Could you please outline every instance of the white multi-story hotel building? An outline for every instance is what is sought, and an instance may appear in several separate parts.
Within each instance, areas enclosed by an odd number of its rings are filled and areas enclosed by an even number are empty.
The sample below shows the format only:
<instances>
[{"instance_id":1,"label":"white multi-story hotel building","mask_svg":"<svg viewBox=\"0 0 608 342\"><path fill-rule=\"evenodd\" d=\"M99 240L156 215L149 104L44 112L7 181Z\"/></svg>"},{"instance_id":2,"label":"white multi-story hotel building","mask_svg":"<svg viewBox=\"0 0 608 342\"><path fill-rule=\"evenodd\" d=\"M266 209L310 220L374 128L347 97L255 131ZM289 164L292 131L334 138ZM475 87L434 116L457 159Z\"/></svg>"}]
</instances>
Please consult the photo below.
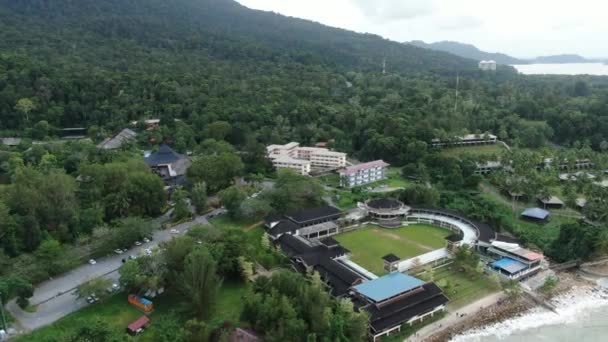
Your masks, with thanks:
<instances>
[{"instance_id":1,"label":"white multi-story hotel building","mask_svg":"<svg viewBox=\"0 0 608 342\"><path fill-rule=\"evenodd\" d=\"M386 168L390 165L382 160L377 160L370 162L356 165L344 168L345 169L339 171L340 179L340 185L343 187L354 187L382 180L386 178Z\"/></svg>"},{"instance_id":2,"label":"white multi-story hotel building","mask_svg":"<svg viewBox=\"0 0 608 342\"><path fill-rule=\"evenodd\" d=\"M303 175L308 175L312 168L328 169L329 170L342 168L346 166L346 153L337 152L331 151L325 148L309 147L300 147L298 142L291 142L284 145L271 145L267 147L267 152L268 158L272 160L273 166L278 169L283 168L288 168L293 169Z\"/></svg>"},{"instance_id":3,"label":"white multi-story hotel building","mask_svg":"<svg viewBox=\"0 0 608 342\"><path fill-rule=\"evenodd\" d=\"M496 62L492 60L488 60L488 61L483 60L479 62L479 69L485 71L496 71L497 69L497 64Z\"/></svg>"}]
</instances>

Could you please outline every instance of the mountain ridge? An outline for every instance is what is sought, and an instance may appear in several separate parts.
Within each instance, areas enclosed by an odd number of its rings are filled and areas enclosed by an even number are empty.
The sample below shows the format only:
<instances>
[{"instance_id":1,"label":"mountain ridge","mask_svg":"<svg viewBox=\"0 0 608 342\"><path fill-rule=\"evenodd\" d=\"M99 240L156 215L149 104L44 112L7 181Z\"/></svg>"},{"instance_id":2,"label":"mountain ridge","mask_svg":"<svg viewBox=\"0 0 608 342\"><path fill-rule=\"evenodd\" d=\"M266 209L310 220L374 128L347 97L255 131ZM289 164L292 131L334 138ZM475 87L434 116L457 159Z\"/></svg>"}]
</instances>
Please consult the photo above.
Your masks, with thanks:
<instances>
[{"instance_id":1,"label":"mountain ridge","mask_svg":"<svg viewBox=\"0 0 608 342\"><path fill-rule=\"evenodd\" d=\"M497 52L493 53L484 51L471 44L452 41L440 41L432 43L427 43L420 40L414 40L406 43L412 45L423 48L450 53L464 58L468 58L476 60L493 60L500 64L508 64L506 65L519 64L548 63L566 64L567 63L587 63L602 62L602 60L596 59L589 59L577 54L564 54L541 56L533 58L518 58L502 53Z\"/></svg>"}]
</instances>

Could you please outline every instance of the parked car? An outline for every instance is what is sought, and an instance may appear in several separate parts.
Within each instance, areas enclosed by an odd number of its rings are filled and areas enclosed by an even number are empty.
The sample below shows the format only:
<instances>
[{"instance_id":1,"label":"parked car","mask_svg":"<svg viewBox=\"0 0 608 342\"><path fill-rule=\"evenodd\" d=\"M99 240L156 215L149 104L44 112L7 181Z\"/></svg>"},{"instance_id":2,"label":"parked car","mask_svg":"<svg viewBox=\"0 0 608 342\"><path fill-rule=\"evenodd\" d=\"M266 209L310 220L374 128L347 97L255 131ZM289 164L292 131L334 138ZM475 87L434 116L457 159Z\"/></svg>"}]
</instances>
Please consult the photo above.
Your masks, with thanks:
<instances>
[{"instance_id":1,"label":"parked car","mask_svg":"<svg viewBox=\"0 0 608 342\"><path fill-rule=\"evenodd\" d=\"M137 241L133 244L136 246L141 246L142 244L142 242L138 241Z\"/></svg>"},{"instance_id":2,"label":"parked car","mask_svg":"<svg viewBox=\"0 0 608 342\"><path fill-rule=\"evenodd\" d=\"M130 255L129 258L130 260L134 260L138 258L137 257L136 255Z\"/></svg>"},{"instance_id":3,"label":"parked car","mask_svg":"<svg viewBox=\"0 0 608 342\"><path fill-rule=\"evenodd\" d=\"M117 254L122 254L124 251L121 249L116 249L113 251Z\"/></svg>"},{"instance_id":4,"label":"parked car","mask_svg":"<svg viewBox=\"0 0 608 342\"><path fill-rule=\"evenodd\" d=\"M176 229L171 229L170 232L172 234L179 234L179 231Z\"/></svg>"},{"instance_id":5,"label":"parked car","mask_svg":"<svg viewBox=\"0 0 608 342\"><path fill-rule=\"evenodd\" d=\"M88 262L90 263L88 264L95 265L96 264L96 260L92 259L91 258Z\"/></svg>"},{"instance_id":6,"label":"parked car","mask_svg":"<svg viewBox=\"0 0 608 342\"><path fill-rule=\"evenodd\" d=\"M115 283L112 284L112 289L117 290L121 289L120 288L119 284Z\"/></svg>"},{"instance_id":7,"label":"parked car","mask_svg":"<svg viewBox=\"0 0 608 342\"><path fill-rule=\"evenodd\" d=\"M150 238L149 240L146 236L143 240L144 243L146 243L150 242Z\"/></svg>"},{"instance_id":8,"label":"parked car","mask_svg":"<svg viewBox=\"0 0 608 342\"><path fill-rule=\"evenodd\" d=\"M92 304L96 301L92 298L94 297L89 296L87 297L86 298L86 302L90 304Z\"/></svg>"},{"instance_id":9,"label":"parked car","mask_svg":"<svg viewBox=\"0 0 608 342\"><path fill-rule=\"evenodd\" d=\"M146 248L145 250L144 248L144 253L149 256L152 254L152 250L148 248Z\"/></svg>"}]
</instances>

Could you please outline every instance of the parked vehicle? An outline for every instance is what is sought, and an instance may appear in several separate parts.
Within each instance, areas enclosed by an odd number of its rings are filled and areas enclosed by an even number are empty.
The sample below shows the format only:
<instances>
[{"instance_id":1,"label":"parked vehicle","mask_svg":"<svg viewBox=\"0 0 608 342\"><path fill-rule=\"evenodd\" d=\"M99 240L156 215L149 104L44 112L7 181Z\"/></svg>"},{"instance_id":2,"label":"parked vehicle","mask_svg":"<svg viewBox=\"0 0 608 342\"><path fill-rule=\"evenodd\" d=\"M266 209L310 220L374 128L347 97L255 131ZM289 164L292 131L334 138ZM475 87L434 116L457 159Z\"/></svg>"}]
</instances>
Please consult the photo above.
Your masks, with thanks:
<instances>
[{"instance_id":1,"label":"parked vehicle","mask_svg":"<svg viewBox=\"0 0 608 342\"><path fill-rule=\"evenodd\" d=\"M171 229L170 232L172 234L179 234L179 231L176 229Z\"/></svg>"},{"instance_id":2,"label":"parked vehicle","mask_svg":"<svg viewBox=\"0 0 608 342\"><path fill-rule=\"evenodd\" d=\"M136 246L141 246L142 244L142 242L138 241L137 241L133 244Z\"/></svg>"},{"instance_id":3,"label":"parked vehicle","mask_svg":"<svg viewBox=\"0 0 608 342\"><path fill-rule=\"evenodd\" d=\"M117 254L122 254L124 251L121 249L116 249L113 251Z\"/></svg>"},{"instance_id":4,"label":"parked vehicle","mask_svg":"<svg viewBox=\"0 0 608 342\"><path fill-rule=\"evenodd\" d=\"M144 243L146 243L150 242L150 238L149 240L146 236L143 240Z\"/></svg>"},{"instance_id":5,"label":"parked vehicle","mask_svg":"<svg viewBox=\"0 0 608 342\"><path fill-rule=\"evenodd\" d=\"M92 259L91 258L88 262L90 263L88 264L95 265L96 264L96 260Z\"/></svg>"},{"instance_id":6,"label":"parked vehicle","mask_svg":"<svg viewBox=\"0 0 608 342\"><path fill-rule=\"evenodd\" d=\"M86 298L86 302L90 304L91 304L95 303L95 299L91 296L89 296Z\"/></svg>"}]
</instances>

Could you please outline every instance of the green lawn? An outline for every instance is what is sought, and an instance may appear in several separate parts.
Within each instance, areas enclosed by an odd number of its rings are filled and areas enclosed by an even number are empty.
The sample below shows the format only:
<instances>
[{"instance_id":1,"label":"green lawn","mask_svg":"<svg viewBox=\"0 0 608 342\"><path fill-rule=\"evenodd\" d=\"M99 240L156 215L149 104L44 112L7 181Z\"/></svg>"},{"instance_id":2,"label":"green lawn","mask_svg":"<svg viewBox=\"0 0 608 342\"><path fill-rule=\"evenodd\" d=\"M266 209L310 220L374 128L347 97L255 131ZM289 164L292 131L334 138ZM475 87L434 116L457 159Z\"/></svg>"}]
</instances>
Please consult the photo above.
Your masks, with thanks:
<instances>
[{"instance_id":1,"label":"green lawn","mask_svg":"<svg viewBox=\"0 0 608 342\"><path fill-rule=\"evenodd\" d=\"M217 217L210 220L210 223L217 228L222 229L238 229L242 230L256 223L256 221L252 220L247 220L245 219L241 220L233 219L226 215L221 216Z\"/></svg>"},{"instance_id":2,"label":"green lawn","mask_svg":"<svg viewBox=\"0 0 608 342\"><path fill-rule=\"evenodd\" d=\"M450 300L448 309L454 310L467 305L494 292L500 291L500 286L494 283L489 277L481 275L473 277L467 274L459 272L452 266L448 266L434 272L434 282L443 288L445 294Z\"/></svg>"},{"instance_id":3,"label":"green lawn","mask_svg":"<svg viewBox=\"0 0 608 342\"><path fill-rule=\"evenodd\" d=\"M375 187L380 185L384 185L389 187L400 188L405 188L411 186L412 182L402 177L401 173L401 169L396 167L390 167L387 169L386 176L387 179L371 184L371 186Z\"/></svg>"},{"instance_id":4,"label":"green lawn","mask_svg":"<svg viewBox=\"0 0 608 342\"><path fill-rule=\"evenodd\" d=\"M451 234L449 230L427 225L413 225L396 229L388 229L375 226L370 226L351 232L335 236L335 239L339 241L341 245L350 250L352 254L351 259L358 264L376 274L381 275L387 273L383 268L382 257L387 254L392 253L404 260L410 258L444 247L446 244L444 238Z\"/></svg>"},{"instance_id":5,"label":"green lawn","mask_svg":"<svg viewBox=\"0 0 608 342\"><path fill-rule=\"evenodd\" d=\"M71 335L87 322L98 319L104 322L113 330L120 332L124 332L128 324L144 314L128 303L125 293L118 293L110 298L105 302L88 306L63 318L49 326L44 327L14 340L18 342L59 341L66 340L66 336ZM218 299L217 312L211 319L209 323L213 326L218 326L227 320L238 323L242 307L242 297L245 293L246 287L245 283L231 282L225 282L222 286ZM156 309L149 315L152 326L156 320L174 312L179 313L182 308L182 298L174 294L166 293L152 300ZM156 340L151 329L132 339L135 341L146 342L152 342ZM183 317L184 322L189 318Z\"/></svg>"},{"instance_id":6,"label":"green lawn","mask_svg":"<svg viewBox=\"0 0 608 342\"><path fill-rule=\"evenodd\" d=\"M499 155L507 149L501 144L492 144L488 145L485 145L461 147L456 147L446 148L442 149L441 153L445 155L452 156L461 156L467 154L473 156L486 156Z\"/></svg>"}]
</instances>

